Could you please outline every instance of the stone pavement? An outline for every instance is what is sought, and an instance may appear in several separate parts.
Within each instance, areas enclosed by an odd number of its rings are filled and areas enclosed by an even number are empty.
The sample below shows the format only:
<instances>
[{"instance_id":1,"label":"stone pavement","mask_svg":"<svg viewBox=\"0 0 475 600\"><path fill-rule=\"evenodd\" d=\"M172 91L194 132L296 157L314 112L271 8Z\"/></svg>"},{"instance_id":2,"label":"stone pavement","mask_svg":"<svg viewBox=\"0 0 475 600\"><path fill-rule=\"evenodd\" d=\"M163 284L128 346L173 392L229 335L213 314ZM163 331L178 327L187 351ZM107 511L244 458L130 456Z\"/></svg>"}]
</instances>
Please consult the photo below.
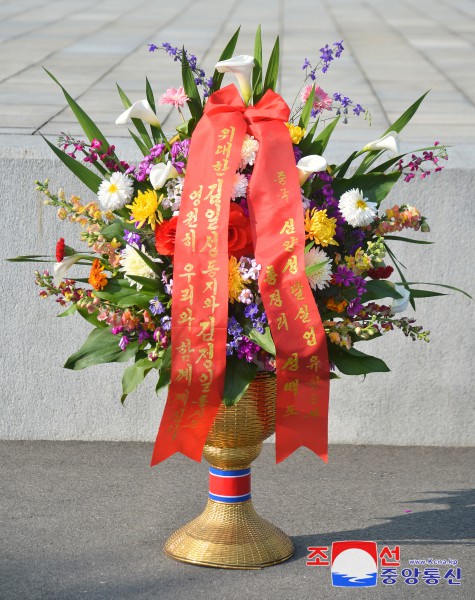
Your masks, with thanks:
<instances>
[{"instance_id":1,"label":"stone pavement","mask_svg":"<svg viewBox=\"0 0 475 600\"><path fill-rule=\"evenodd\" d=\"M183 44L198 57L200 63L210 75L219 53L238 26L243 25L238 52L252 54L255 25L262 23L265 51L269 53L276 33L282 37L281 91L288 101L292 101L301 84L303 58L316 58L320 46L343 39L346 51L317 82L327 91L344 93L371 111L373 126L371 131L362 119L353 118L346 127L337 128L337 139L360 142L374 138L414 100L430 88L431 94L406 132L403 139L425 145L432 143L435 136L446 143L472 143L475 136L475 2L471 0L367 0L355 2L351 0L178 0L172 2L113 0L76 2L72 0L0 0L0 145L29 145L29 136L37 133L56 135L61 131L78 134L78 127L59 90L43 71L42 66L51 70L109 136L128 136L126 126L114 126L114 119L123 109L115 87L117 81L132 99L144 98L144 78L147 73L157 94L180 83L178 65L163 53L148 53L147 43L168 41L177 46ZM160 117L166 122L168 111L160 110ZM174 122L167 123L172 131Z\"/></svg>"},{"instance_id":2,"label":"stone pavement","mask_svg":"<svg viewBox=\"0 0 475 600\"><path fill-rule=\"evenodd\" d=\"M409 559L457 560L462 574L462 585L427 585L422 578L416 585L407 585L400 576L396 584L350 591L351 596L360 599L473 599L473 465L474 449L332 446L327 465L303 448L276 467L271 444L265 444L264 450L253 466L253 496L256 510L291 535L296 545L296 555L286 563L258 571L232 571L199 567L172 561L161 552L165 540L175 529L202 511L207 495L207 467L177 455L153 469L148 467L152 444L128 443L32 442L0 442L0 599L5 600L174 600L184 598L199 600L230 600L247 599L304 600L349 598L347 590L330 587L330 567L307 567L307 546L329 546L337 540L370 540L378 542L378 547L400 545L400 570L409 568Z\"/></svg>"}]
</instances>

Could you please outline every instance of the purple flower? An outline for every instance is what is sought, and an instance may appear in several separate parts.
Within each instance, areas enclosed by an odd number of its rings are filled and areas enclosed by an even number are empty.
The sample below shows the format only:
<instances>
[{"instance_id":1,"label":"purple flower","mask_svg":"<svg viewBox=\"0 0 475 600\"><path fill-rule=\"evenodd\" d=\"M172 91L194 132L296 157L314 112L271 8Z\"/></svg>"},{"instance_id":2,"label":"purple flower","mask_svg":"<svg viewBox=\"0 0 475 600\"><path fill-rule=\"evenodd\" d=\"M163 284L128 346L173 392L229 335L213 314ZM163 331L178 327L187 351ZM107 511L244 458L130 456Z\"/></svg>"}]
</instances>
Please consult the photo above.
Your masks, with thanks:
<instances>
[{"instance_id":1,"label":"purple flower","mask_svg":"<svg viewBox=\"0 0 475 600\"><path fill-rule=\"evenodd\" d=\"M245 358L247 362L252 362L252 361L258 353L260 351L260 347L254 343L245 336L244 335L238 346L237 351L238 358Z\"/></svg>"},{"instance_id":2,"label":"purple flower","mask_svg":"<svg viewBox=\"0 0 475 600\"><path fill-rule=\"evenodd\" d=\"M123 327L122 325L111 328L111 331L113 335L117 335L122 332L124 328Z\"/></svg>"},{"instance_id":3,"label":"purple flower","mask_svg":"<svg viewBox=\"0 0 475 600\"><path fill-rule=\"evenodd\" d=\"M243 329L241 325L237 322L236 318L232 316L228 320L228 333L231 337L236 338L241 336L243 332Z\"/></svg>"},{"instance_id":4,"label":"purple flower","mask_svg":"<svg viewBox=\"0 0 475 600\"><path fill-rule=\"evenodd\" d=\"M356 317L363 309L364 308L360 301L359 297L357 297L350 301L350 302L347 308L347 312L348 316L352 317Z\"/></svg>"},{"instance_id":5,"label":"purple flower","mask_svg":"<svg viewBox=\"0 0 475 600\"><path fill-rule=\"evenodd\" d=\"M122 351L124 351L129 344L130 342L127 336L123 335L125 336L122 336L119 342L119 346Z\"/></svg>"},{"instance_id":6,"label":"purple flower","mask_svg":"<svg viewBox=\"0 0 475 600\"><path fill-rule=\"evenodd\" d=\"M311 64L307 58L305 58L302 68L302 70L306 70L304 69L311 67Z\"/></svg>"},{"instance_id":7,"label":"purple flower","mask_svg":"<svg viewBox=\"0 0 475 600\"><path fill-rule=\"evenodd\" d=\"M303 153L298 146L294 145L293 146L293 150L296 164L302 158L303 154Z\"/></svg>"},{"instance_id":8,"label":"purple flower","mask_svg":"<svg viewBox=\"0 0 475 600\"><path fill-rule=\"evenodd\" d=\"M336 46L335 55L336 58L339 58L344 50L343 44L343 40L339 41L341 42L337 42L333 43L333 46Z\"/></svg>"},{"instance_id":9,"label":"purple flower","mask_svg":"<svg viewBox=\"0 0 475 600\"><path fill-rule=\"evenodd\" d=\"M333 51L327 44L323 47L319 49L321 53L320 58L323 62L322 72L325 73L327 72L329 64L333 59Z\"/></svg>"},{"instance_id":10,"label":"purple flower","mask_svg":"<svg viewBox=\"0 0 475 600\"><path fill-rule=\"evenodd\" d=\"M360 114L365 112L364 108L359 104L355 104L357 105L353 108L353 113L359 116Z\"/></svg>"},{"instance_id":11,"label":"purple flower","mask_svg":"<svg viewBox=\"0 0 475 600\"><path fill-rule=\"evenodd\" d=\"M150 312L154 315L159 315L164 313L165 309L163 305L157 296L155 296L150 302Z\"/></svg>"},{"instance_id":12,"label":"purple flower","mask_svg":"<svg viewBox=\"0 0 475 600\"><path fill-rule=\"evenodd\" d=\"M138 343L141 344L146 340L150 338L150 334L146 331L140 330L138 336Z\"/></svg>"},{"instance_id":13,"label":"purple flower","mask_svg":"<svg viewBox=\"0 0 475 600\"><path fill-rule=\"evenodd\" d=\"M248 305L247 305L244 310L244 315L248 318L252 319L256 317L258 314L259 310L257 304L253 303Z\"/></svg>"},{"instance_id":14,"label":"purple flower","mask_svg":"<svg viewBox=\"0 0 475 600\"><path fill-rule=\"evenodd\" d=\"M339 264L337 271L334 273L333 278L337 285L343 285L348 288L354 281L355 274L347 267Z\"/></svg>"},{"instance_id":15,"label":"purple flower","mask_svg":"<svg viewBox=\"0 0 475 600\"><path fill-rule=\"evenodd\" d=\"M147 44L149 48L149 52L154 52L154 51L158 50L158 46L154 44L150 43L148 44Z\"/></svg>"},{"instance_id":16,"label":"purple flower","mask_svg":"<svg viewBox=\"0 0 475 600\"><path fill-rule=\"evenodd\" d=\"M127 231L129 230L124 229L124 237L123 235L124 241L128 244L135 244L138 246L142 245L141 244L141 239L139 234L135 232Z\"/></svg>"},{"instance_id":17,"label":"purple flower","mask_svg":"<svg viewBox=\"0 0 475 600\"><path fill-rule=\"evenodd\" d=\"M162 327L164 331L170 331L171 327L171 318L168 316L164 316L161 320L161 327Z\"/></svg>"}]
</instances>

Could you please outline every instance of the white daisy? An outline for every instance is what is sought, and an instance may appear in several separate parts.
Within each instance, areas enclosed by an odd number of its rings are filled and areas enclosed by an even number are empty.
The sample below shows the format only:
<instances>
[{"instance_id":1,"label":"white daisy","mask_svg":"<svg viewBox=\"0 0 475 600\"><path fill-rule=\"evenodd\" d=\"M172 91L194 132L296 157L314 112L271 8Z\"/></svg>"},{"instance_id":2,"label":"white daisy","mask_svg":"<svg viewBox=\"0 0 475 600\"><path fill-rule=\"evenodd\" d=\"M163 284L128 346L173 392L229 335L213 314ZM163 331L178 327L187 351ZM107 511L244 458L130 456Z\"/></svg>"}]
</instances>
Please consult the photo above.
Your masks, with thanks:
<instances>
[{"instance_id":1,"label":"white daisy","mask_svg":"<svg viewBox=\"0 0 475 600\"><path fill-rule=\"evenodd\" d=\"M360 227L368 225L373 222L377 212L377 207L376 203L367 201L369 200L363 197L363 193L360 189L353 188L344 193L341 197L339 203L339 209L342 215L348 224L354 227Z\"/></svg>"},{"instance_id":2,"label":"white daisy","mask_svg":"<svg viewBox=\"0 0 475 600\"><path fill-rule=\"evenodd\" d=\"M245 175L240 173L236 173L235 176L234 181L231 198L232 200L236 200L238 198L246 197L246 192L248 185L248 180Z\"/></svg>"},{"instance_id":3,"label":"white daisy","mask_svg":"<svg viewBox=\"0 0 475 600\"><path fill-rule=\"evenodd\" d=\"M120 270L124 272L124 277L129 280L132 284L136 285L138 290L143 286L129 277L134 276L149 278L149 279L156 278L156 274L148 265L139 254L134 246L135 245L127 245L125 249L122 252L120 262L121 266ZM139 248L142 253L155 262L163 262L158 258L153 258L146 253L143 245Z\"/></svg>"},{"instance_id":4,"label":"white daisy","mask_svg":"<svg viewBox=\"0 0 475 600\"><path fill-rule=\"evenodd\" d=\"M318 248L313 248L304 254L307 278L311 287L313 290L320 289L327 287L332 277L332 261L322 249Z\"/></svg>"},{"instance_id":5,"label":"white daisy","mask_svg":"<svg viewBox=\"0 0 475 600\"><path fill-rule=\"evenodd\" d=\"M252 136L246 134L243 143L241 151L241 160L238 167L240 169L244 169L248 165L253 165L255 161L258 149L259 149L259 142Z\"/></svg>"},{"instance_id":6,"label":"white daisy","mask_svg":"<svg viewBox=\"0 0 475 600\"><path fill-rule=\"evenodd\" d=\"M133 181L126 175L120 172L116 172L111 175L110 180L105 180L100 184L98 192L98 198L103 207L107 210L117 210L121 208L132 198L133 192Z\"/></svg>"}]
</instances>

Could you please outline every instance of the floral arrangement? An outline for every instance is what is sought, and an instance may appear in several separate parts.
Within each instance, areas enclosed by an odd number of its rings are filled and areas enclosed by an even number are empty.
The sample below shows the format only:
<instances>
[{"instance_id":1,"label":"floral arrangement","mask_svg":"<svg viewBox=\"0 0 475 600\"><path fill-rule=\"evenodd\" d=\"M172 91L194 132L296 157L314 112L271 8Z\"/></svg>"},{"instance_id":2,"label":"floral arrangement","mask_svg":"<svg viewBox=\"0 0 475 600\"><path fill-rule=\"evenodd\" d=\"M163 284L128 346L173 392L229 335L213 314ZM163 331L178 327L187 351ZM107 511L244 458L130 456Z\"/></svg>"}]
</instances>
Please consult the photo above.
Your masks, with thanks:
<instances>
[{"instance_id":1,"label":"floral arrangement","mask_svg":"<svg viewBox=\"0 0 475 600\"><path fill-rule=\"evenodd\" d=\"M51 297L66 309L63 315L78 313L95 327L81 348L66 360L65 368L82 369L100 363L133 361L124 371L122 403L150 372L157 372L157 391L170 382L175 239L186 176L191 138L210 96L220 88L225 73L235 74L245 104L256 104L267 90L275 88L279 64L279 48L277 39L264 76L259 28L253 56L233 56L238 36L237 31L223 52L211 78L199 67L196 57L169 44L149 45L149 51L164 51L181 65L183 85L163 90L157 102L175 108L179 122L175 134L166 136L156 115L156 103L150 82L146 80L146 98L132 102L119 86L118 90L125 109L115 123L132 123L130 133L142 156L132 165L120 159L116 149L63 87L63 92L84 131L87 140L62 134L56 146L46 141L67 167L92 191L87 200L50 191L47 180L36 185L46 198L45 203L56 208L58 218L79 224L83 249L75 249L61 238L57 244L53 271L35 272L41 298ZM316 63L305 58L303 84L292 107L287 126L293 148L301 191L301 216L305 231L305 271L324 327L332 377L389 371L384 361L357 350L356 345L398 329L411 339L429 341L429 332L401 312L417 298L442 295L438 292L419 289L407 280L390 244L394 241L429 244L400 234L408 229L425 235L429 230L428 219L414 206L392 204L381 207L392 187L401 177L407 182L441 170L447 157L446 147L436 142L431 146L406 154L399 151L399 135L426 96L419 98L380 138L353 152L342 164L332 164L326 149L335 127L351 118L369 118L369 113L360 105L341 93L329 94L322 89L324 74L345 50L342 41L322 47ZM259 287L263 272L254 255L247 194L259 148L258 139L246 133L231 193L228 232L228 317L225 404L237 402L258 370L275 371L275 349ZM88 278L73 276L73 265L88 265ZM25 256L13 260L47 261L49 257Z\"/></svg>"}]
</instances>

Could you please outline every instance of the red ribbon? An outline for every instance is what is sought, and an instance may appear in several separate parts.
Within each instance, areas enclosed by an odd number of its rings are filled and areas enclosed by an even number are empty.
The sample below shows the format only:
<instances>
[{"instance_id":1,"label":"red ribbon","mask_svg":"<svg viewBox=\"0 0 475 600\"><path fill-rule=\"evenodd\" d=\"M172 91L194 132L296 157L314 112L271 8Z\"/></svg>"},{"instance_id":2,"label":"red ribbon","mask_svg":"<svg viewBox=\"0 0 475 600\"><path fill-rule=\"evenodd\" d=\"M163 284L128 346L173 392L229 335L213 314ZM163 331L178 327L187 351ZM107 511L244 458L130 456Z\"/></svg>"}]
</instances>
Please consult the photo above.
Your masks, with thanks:
<instances>
[{"instance_id":1,"label":"red ribbon","mask_svg":"<svg viewBox=\"0 0 475 600\"><path fill-rule=\"evenodd\" d=\"M260 144L248 190L248 201L256 261L261 265L259 288L276 348L277 376L276 433L276 461L280 462L301 446L306 446L326 461L329 382L329 366L324 328L306 276L304 258L305 236L300 188L291 139L285 123L289 117L289 108L278 94L269 89L257 105L246 108L235 86L230 85L210 95L192 138L175 244L172 314L172 364L169 394L153 451L151 464L155 465L178 451L199 462L206 438L221 403L225 377L228 306L228 243L229 201L245 134L252 134Z\"/></svg>"}]
</instances>

